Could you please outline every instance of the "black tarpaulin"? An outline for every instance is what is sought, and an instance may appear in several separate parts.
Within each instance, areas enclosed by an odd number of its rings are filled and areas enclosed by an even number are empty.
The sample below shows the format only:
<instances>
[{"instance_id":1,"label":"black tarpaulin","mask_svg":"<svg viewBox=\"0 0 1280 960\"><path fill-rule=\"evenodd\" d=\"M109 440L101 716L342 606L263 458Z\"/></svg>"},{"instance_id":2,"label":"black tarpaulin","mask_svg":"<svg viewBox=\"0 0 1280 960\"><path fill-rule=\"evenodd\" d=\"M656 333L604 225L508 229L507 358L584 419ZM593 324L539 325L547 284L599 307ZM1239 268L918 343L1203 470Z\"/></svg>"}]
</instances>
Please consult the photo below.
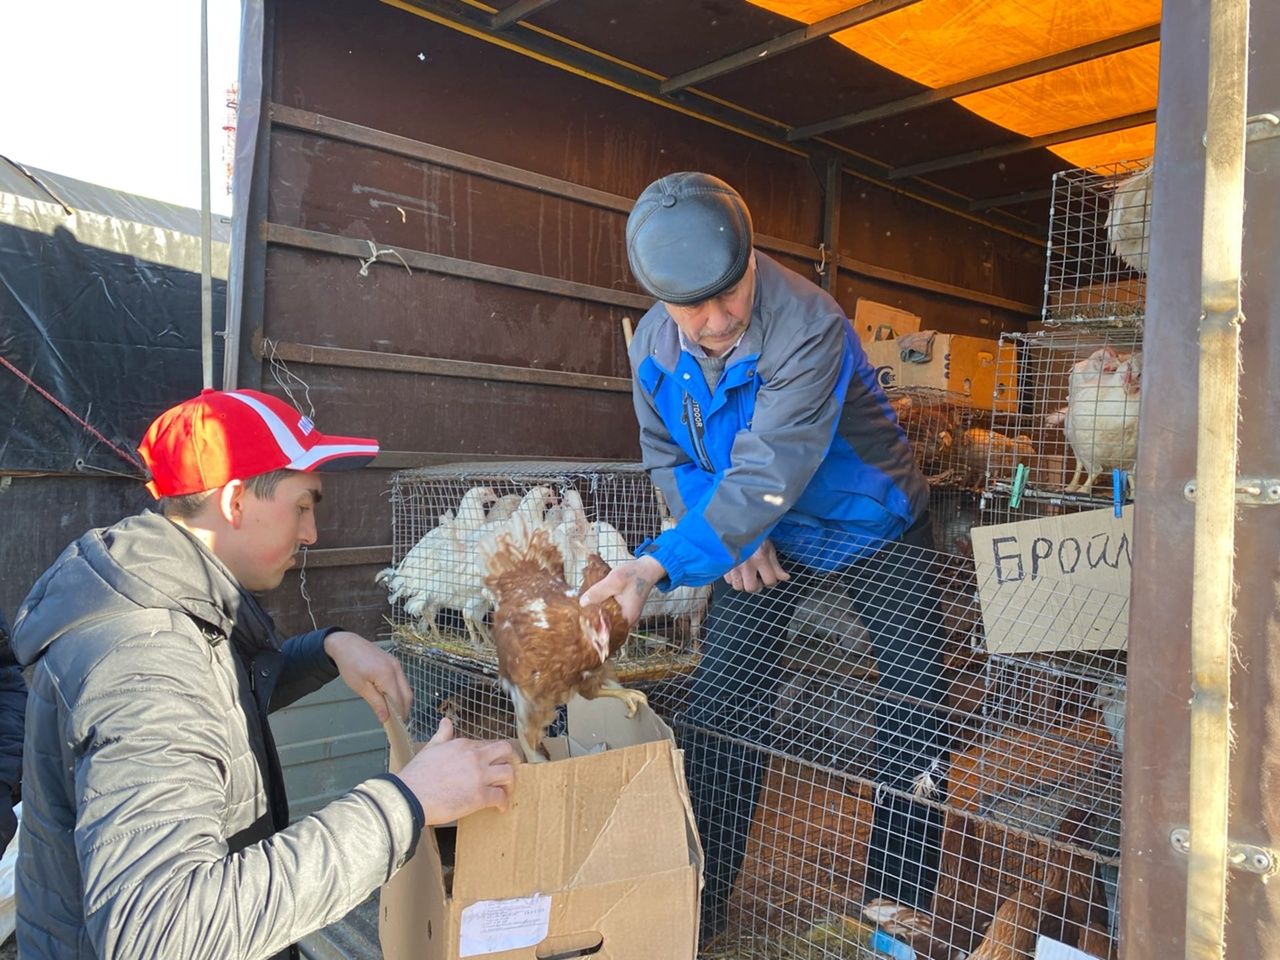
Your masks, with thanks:
<instances>
[{"instance_id":1,"label":"black tarpaulin","mask_svg":"<svg viewBox=\"0 0 1280 960\"><path fill-rule=\"evenodd\" d=\"M148 422L166 407L198 392L201 386L200 277L199 213L0 161L0 472L96 473L106 471L140 475L135 446ZM227 225L215 218L213 258L214 370L220 372L226 287Z\"/></svg>"}]
</instances>

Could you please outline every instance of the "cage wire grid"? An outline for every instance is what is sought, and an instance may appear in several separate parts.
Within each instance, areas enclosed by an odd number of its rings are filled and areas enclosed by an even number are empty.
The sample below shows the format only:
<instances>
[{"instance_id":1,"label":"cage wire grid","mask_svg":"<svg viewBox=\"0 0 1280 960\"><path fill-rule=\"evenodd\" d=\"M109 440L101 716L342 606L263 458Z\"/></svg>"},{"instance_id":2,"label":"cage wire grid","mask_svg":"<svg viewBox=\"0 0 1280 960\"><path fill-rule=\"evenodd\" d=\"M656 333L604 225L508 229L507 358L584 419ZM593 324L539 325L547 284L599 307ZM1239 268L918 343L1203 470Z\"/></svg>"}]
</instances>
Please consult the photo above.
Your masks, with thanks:
<instances>
[{"instance_id":1,"label":"cage wire grid","mask_svg":"<svg viewBox=\"0 0 1280 960\"><path fill-rule=\"evenodd\" d=\"M1053 175L1042 316L1046 324L1105 323L1133 324L1140 321L1144 312L1150 231L1152 186L1151 162L1150 158L1087 168L1066 169Z\"/></svg>"},{"instance_id":2,"label":"cage wire grid","mask_svg":"<svg viewBox=\"0 0 1280 960\"><path fill-rule=\"evenodd\" d=\"M911 446L916 462L931 488L980 491L984 483L992 422L992 410L975 406L972 399L962 394L926 387L896 387L884 390L890 405Z\"/></svg>"},{"instance_id":3,"label":"cage wire grid","mask_svg":"<svg viewBox=\"0 0 1280 960\"><path fill-rule=\"evenodd\" d=\"M898 544L858 544L832 535L781 555L792 580L754 595L720 589L693 633L684 617L655 616L630 639L627 656L638 668L621 682L640 689L678 734L707 864L701 955L707 958L871 957L888 936L923 958L949 960L1031 956L1042 933L1101 959L1114 957L1127 598L1043 579L1009 597L997 569L968 555ZM471 518L483 525L504 496L524 500L534 489L545 520L574 523L575 493L589 524L608 523L631 548L661 529L665 510L638 466L520 464L405 471L394 480L396 558L400 564L444 518L468 518L467 492L487 486L485 512ZM465 633L460 614L442 603L433 615L439 639L402 611L403 597L393 604L393 636L416 697L411 732L425 739L446 714L465 737L511 737L515 731L511 703L498 681L494 658ZM960 489L969 516L978 517L976 492Z\"/></svg>"},{"instance_id":4,"label":"cage wire grid","mask_svg":"<svg viewBox=\"0 0 1280 960\"><path fill-rule=\"evenodd\" d=\"M404 643L423 643L465 660L496 664L487 619L493 608L475 549L482 538L508 533L520 519L547 531L565 559L564 579L571 587L580 587L586 555L596 553L612 566L631 558L634 549L673 522L663 499L639 465L623 463L517 462L454 465L401 471L394 475L391 488L393 549L392 564L377 576L389 593L391 634ZM665 594L653 594L620 656L623 676L689 666L706 608L710 588L680 588Z\"/></svg>"},{"instance_id":5,"label":"cage wire grid","mask_svg":"<svg viewBox=\"0 0 1280 960\"><path fill-rule=\"evenodd\" d=\"M1014 345L1020 394L1018 407L992 413L992 430L986 452L985 491L1075 505L1080 509L1103 506L1132 499L1132 475L1136 463L1141 392L1142 336L1140 328L1077 325L1053 330L1003 334L1000 342ZM1115 470L1123 471L1117 485Z\"/></svg>"}]
</instances>

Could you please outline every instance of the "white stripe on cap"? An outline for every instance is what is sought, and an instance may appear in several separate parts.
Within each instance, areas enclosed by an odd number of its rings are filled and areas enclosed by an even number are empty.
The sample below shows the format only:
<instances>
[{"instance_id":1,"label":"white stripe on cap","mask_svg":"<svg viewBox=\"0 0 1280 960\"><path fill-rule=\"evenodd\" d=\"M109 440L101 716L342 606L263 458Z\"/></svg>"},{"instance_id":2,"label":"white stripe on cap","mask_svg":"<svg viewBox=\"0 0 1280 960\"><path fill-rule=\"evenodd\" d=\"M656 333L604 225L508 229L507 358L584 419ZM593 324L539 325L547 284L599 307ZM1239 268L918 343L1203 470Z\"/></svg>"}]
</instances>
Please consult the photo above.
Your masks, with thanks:
<instances>
[{"instance_id":1,"label":"white stripe on cap","mask_svg":"<svg viewBox=\"0 0 1280 960\"><path fill-rule=\"evenodd\" d=\"M377 448L371 445L363 444L328 444L318 446L290 464L290 468L300 470L307 470L320 461L330 458L351 455L359 455L369 457L376 456Z\"/></svg>"},{"instance_id":2,"label":"white stripe on cap","mask_svg":"<svg viewBox=\"0 0 1280 960\"><path fill-rule=\"evenodd\" d=\"M271 433L281 450L289 459L288 468L298 470L308 470L318 462L334 456L353 455L375 456L378 449L376 444L320 444L309 450L304 449L287 425L268 407L253 397L234 391L230 391L226 394L247 405L259 415Z\"/></svg>"}]
</instances>

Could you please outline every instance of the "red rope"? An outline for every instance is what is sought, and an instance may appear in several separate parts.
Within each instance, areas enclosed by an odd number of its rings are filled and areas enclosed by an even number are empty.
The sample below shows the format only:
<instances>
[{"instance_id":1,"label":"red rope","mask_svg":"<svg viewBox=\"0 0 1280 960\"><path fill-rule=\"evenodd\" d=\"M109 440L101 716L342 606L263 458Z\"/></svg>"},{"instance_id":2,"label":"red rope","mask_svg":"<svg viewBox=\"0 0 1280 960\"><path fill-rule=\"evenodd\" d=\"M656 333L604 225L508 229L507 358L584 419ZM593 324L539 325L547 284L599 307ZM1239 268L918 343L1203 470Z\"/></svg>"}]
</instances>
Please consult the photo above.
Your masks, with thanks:
<instances>
[{"instance_id":1,"label":"red rope","mask_svg":"<svg viewBox=\"0 0 1280 960\"><path fill-rule=\"evenodd\" d=\"M145 475L145 467L133 456L115 444L95 428L80 417L53 395L43 388L0 354L0 363L26 383L69 418L80 425L94 437L103 443L120 457Z\"/></svg>"}]
</instances>

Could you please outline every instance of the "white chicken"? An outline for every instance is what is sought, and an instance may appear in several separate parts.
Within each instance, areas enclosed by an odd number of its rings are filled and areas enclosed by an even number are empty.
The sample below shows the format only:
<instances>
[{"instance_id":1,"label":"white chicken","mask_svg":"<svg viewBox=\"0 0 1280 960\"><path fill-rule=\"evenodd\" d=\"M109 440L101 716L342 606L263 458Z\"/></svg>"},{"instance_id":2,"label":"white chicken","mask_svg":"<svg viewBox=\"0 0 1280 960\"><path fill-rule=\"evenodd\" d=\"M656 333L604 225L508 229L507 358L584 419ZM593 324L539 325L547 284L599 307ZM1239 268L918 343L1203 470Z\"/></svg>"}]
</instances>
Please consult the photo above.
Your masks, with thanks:
<instances>
[{"instance_id":1,"label":"white chicken","mask_svg":"<svg viewBox=\"0 0 1280 960\"><path fill-rule=\"evenodd\" d=\"M685 619L688 623L690 641L696 644L700 636L701 625L705 617L712 587L708 585L699 587L680 585L664 594L656 591L652 592L645 602L641 615L641 620L665 615L673 620ZM674 528L676 521L668 516L662 520L662 530Z\"/></svg>"},{"instance_id":2,"label":"white chicken","mask_svg":"<svg viewBox=\"0 0 1280 960\"><path fill-rule=\"evenodd\" d=\"M472 487L463 497L456 512L448 511L440 517L438 525L427 532L406 554L397 566L385 568L376 575L375 581L386 586L390 605L403 600L406 614L419 620L420 626L436 634L435 613L443 604L437 601L443 565L459 540L478 530L486 518L488 506L498 499L490 487Z\"/></svg>"},{"instance_id":3,"label":"white chicken","mask_svg":"<svg viewBox=\"0 0 1280 960\"><path fill-rule=\"evenodd\" d=\"M580 495L571 488L563 491L560 506L557 510L549 511L546 520L546 525L550 531L552 542L562 554L564 565L564 580L576 590L581 588L584 568L589 555L595 551L592 525L588 519Z\"/></svg>"},{"instance_id":4,"label":"white chicken","mask_svg":"<svg viewBox=\"0 0 1280 960\"><path fill-rule=\"evenodd\" d=\"M1067 407L1050 417L1050 422L1060 422L1076 459L1075 473L1065 488L1066 492L1090 493L1097 478L1108 468L1121 468L1131 475L1136 456L1141 374L1141 355L1137 352L1122 358L1112 348L1102 348L1074 366L1070 375Z\"/></svg>"},{"instance_id":5,"label":"white chicken","mask_svg":"<svg viewBox=\"0 0 1280 960\"><path fill-rule=\"evenodd\" d=\"M1142 274L1147 273L1148 261L1149 225L1151 221L1152 167L1147 166L1127 177L1117 185L1112 197L1105 226L1111 250L1126 266Z\"/></svg>"}]
</instances>

